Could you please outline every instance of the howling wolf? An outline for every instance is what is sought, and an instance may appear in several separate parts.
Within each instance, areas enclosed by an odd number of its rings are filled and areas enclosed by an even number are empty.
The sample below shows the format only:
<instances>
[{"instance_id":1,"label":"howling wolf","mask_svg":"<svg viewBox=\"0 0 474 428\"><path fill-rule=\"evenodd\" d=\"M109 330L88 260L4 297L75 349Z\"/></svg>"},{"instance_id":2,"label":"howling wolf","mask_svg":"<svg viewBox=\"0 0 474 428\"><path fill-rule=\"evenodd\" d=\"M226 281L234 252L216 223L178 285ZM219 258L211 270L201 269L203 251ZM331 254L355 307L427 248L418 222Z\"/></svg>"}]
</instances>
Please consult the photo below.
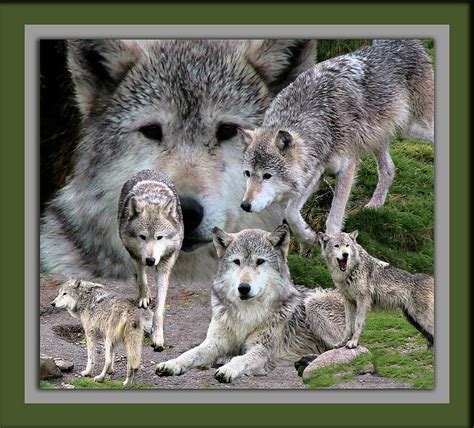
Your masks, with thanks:
<instances>
[{"instance_id":1,"label":"howling wolf","mask_svg":"<svg viewBox=\"0 0 474 428\"><path fill-rule=\"evenodd\" d=\"M336 346L356 347L363 329L368 309L401 309L408 320L412 324L427 338L429 348L434 344L434 279L426 274L413 274L392 266L370 255L355 241L359 232L355 231L349 234L341 233L330 235L319 232L318 236L322 249L322 255L326 262L334 283L344 298L346 327L343 340Z\"/></svg>"},{"instance_id":2,"label":"howling wolf","mask_svg":"<svg viewBox=\"0 0 474 428\"><path fill-rule=\"evenodd\" d=\"M389 139L398 131L415 138L433 141L434 95L433 72L430 59L420 42L415 40L378 40L371 46L362 48L352 53L324 61L305 72L279 94L265 114L263 125L256 130L241 130L248 145L244 157L243 172L247 179L247 189L241 204L242 209L249 212L260 212L275 202L286 203L285 216L293 231L310 243L316 242L316 234L303 219L300 211L307 199L316 190L323 173L338 174L331 209L326 222L326 232L333 233L341 231L346 206L361 154L374 153L378 164L379 182L367 207L379 207L383 205L394 177L395 170L389 151Z\"/></svg>"},{"instance_id":3,"label":"howling wolf","mask_svg":"<svg viewBox=\"0 0 474 428\"><path fill-rule=\"evenodd\" d=\"M218 228L214 229L214 242L219 259L218 273L213 286L211 298L212 306L212 318L205 341L177 358L157 365L156 373L161 376L181 375L193 367L212 364L222 360L231 360L216 371L215 378L221 382L228 383L243 375L266 374L278 364L292 364L301 357L310 354L320 354L332 348L342 340L344 321L344 309L340 294L335 290L295 288L291 280L287 264L287 256L290 239L288 226L282 224L272 233L259 230L246 230L233 234L224 232Z\"/></svg>"},{"instance_id":4,"label":"howling wolf","mask_svg":"<svg viewBox=\"0 0 474 428\"><path fill-rule=\"evenodd\" d=\"M171 178L181 199L185 234L182 250L174 272L179 272L184 280L210 280L215 272L216 264L210 229L215 225L233 232L248 227L274 228L283 219L283 211L277 207L259 216L245 216L238 206L246 183L240 171L244 146L237 127L252 128L260 124L264 113L277 92L314 64L315 42L306 40L72 40L68 44L68 66L72 75L77 103L82 115L81 138L75 153L76 162L67 183L47 205L41 224L41 264L43 270L87 279L98 276L125 278L133 276L135 267L119 238L116 211L121 187L131 176L144 169L159 169Z\"/></svg>"}]
</instances>

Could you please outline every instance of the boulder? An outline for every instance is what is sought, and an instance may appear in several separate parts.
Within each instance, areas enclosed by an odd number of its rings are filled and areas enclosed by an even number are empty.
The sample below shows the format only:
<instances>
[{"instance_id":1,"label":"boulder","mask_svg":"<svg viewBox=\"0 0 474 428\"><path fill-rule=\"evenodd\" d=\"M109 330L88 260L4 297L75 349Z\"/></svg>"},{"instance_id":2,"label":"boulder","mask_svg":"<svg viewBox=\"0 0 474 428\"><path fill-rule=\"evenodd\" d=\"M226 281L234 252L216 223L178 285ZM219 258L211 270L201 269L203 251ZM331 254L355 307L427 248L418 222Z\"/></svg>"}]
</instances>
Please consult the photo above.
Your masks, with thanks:
<instances>
[{"instance_id":1,"label":"boulder","mask_svg":"<svg viewBox=\"0 0 474 428\"><path fill-rule=\"evenodd\" d=\"M353 360L362 355L371 355L370 351L366 348L362 346L358 346L358 347L351 349L344 347L333 349L325 352L310 362L304 370L302 376L304 382L316 376L318 371L323 368L330 366L334 366L344 364L350 364ZM359 371L362 373L370 373L374 372L374 365L370 362Z\"/></svg>"},{"instance_id":2,"label":"boulder","mask_svg":"<svg viewBox=\"0 0 474 428\"><path fill-rule=\"evenodd\" d=\"M71 372L74 367L74 363L70 361L64 360L60 358L54 358L54 361L56 365L60 370L62 372Z\"/></svg>"},{"instance_id":3,"label":"boulder","mask_svg":"<svg viewBox=\"0 0 474 428\"><path fill-rule=\"evenodd\" d=\"M63 375L61 371L56 364L53 358L44 356L40 356L40 365L39 376L41 380L61 377Z\"/></svg>"}]
</instances>

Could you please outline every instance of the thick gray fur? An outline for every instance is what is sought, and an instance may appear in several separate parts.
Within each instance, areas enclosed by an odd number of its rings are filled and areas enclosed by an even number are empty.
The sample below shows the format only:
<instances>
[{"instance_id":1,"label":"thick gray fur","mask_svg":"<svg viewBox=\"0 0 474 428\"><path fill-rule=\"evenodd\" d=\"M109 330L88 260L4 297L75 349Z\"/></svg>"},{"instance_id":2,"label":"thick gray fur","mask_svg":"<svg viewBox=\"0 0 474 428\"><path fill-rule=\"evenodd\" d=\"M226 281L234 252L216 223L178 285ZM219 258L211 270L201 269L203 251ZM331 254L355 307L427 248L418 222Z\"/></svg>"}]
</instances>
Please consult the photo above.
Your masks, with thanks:
<instances>
[{"instance_id":1,"label":"thick gray fur","mask_svg":"<svg viewBox=\"0 0 474 428\"><path fill-rule=\"evenodd\" d=\"M287 226L280 226L272 233L259 230L245 230L235 234L226 233L219 229L214 230L215 236L214 240L219 257L219 267L212 291L212 319L204 342L175 359L159 364L156 371L160 376L179 375L196 366L213 364L219 361L228 362L216 371L215 376L220 382L231 382L243 375L264 375L279 364L291 364L304 355L319 354L334 347L342 338L344 323L344 309L341 297L337 291L318 288L310 290L293 286L287 264L289 233ZM238 288L242 283L249 284L252 290L245 296L254 295L251 299L243 300Z\"/></svg>"},{"instance_id":2,"label":"thick gray fur","mask_svg":"<svg viewBox=\"0 0 474 428\"><path fill-rule=\"evenodd\" d=\"M93 379L98 382L103 382L107 374L114 373L114 348L123 341L127 359L127 377L124 382L124 386L130 386L133 381L133 375L140 365L143 339L143 326L142 311L135 306L132 302L125 298L109 291L103 285L90 282L70 279L62 285L57 296L51 303L58 308L66 308L70 314L81 321L85 332L88 357L86 369L81 372L82 376L90 376L95 366L97 337L102 336L105 340L105 362L102 372Z\"/></svg>"},{"instance_id":3,"label":"thick gray fur","mask_svg":"<svg viewBox=\"0 0 474 428\"><path fill-rule=\"evenodd\" d=\"M287 203L285 217L294 231L304 240L314 243L317 237L301 216L300 210L307 199L316 190L323 173L338 174L331 210L326 221L326 231L331 234L342 230L345 210L361 155L373 152L378 164L379 182L367 207L379 207L383 205L395 174L395 169L389 151L389 139L398 132L411 137L434 142L434 81L431 60L419 40L376 40L373 45L320 63L302 74L278 95L266 112L262 127L254 131L243 131L249 145L244 157L244 170L248 171L247 193L244 198L261 210L275 201ZM271 178L264 180L263 174L270 174Z\"/></svg>"},{"instance_id":4,"label":"thick gray fur","mask_svg":"<svg viewBox=\"0 0 474 428\"><path fill-rule=\"evenodd\" d=\"M81 139L74 153L74 167L67 183L48 204L41 222L41 266L44 271L85 278L102 277L130 278L136 269L119 239L116 209L122 185L137 172L147 169L160 169L172 179L180 197L192 197L203 207L204 215L199 227L187 233L186 240L194 243L194 251L181 251L175 271L183 281L211 280L217 266L210 228L217 226L233 231L250 227L273 228L281 221L284 212L277 208L258 216L247 216L238 208L245 186L241 165L244 145L239 134L222 141L217 140L216 133L221 124L249 127L260 126L265 111L277 92L314 64L315 43L308 40L72 40L68 44L68 66L73 79L77 103L82 114ZM148 138L139 130L149 124L159 124L163 130L160 142Z\"/></svg>"},{"instance_id":5,"label":"thick gray fur","mask_svg":"<svg viewBox=\"0 0 474 428\"><path fill-rule=\"evenodd\" d=\"M346 325L343 340L337 345L352 348L358 345L359 339L363 329L367 312L371 309L389 310L394 309L401 309L408 320L412 324L427 338L429 348L434 344L434 279L427 275L418 273L414 274L392 266L370 255L356 242L357 230L350 234L342 233L331 235L319 233L318 237L322 248L322 255L326 262L336 287L344 298Z\"/></svg>"},{"instance_id":6,"label":"thick gray fur","mask_svg":"<svg viewBox=\"0 0 474 428\"><path fill-rule=\"evenodd\" d=\"M120 196L118 206L118 213L119 235L125 248L135 263L136 267L139 293L139 307L147 308L151 302L151 298L146 271L147 265L155 270L156 290L156 302L152 325L152 339L155 350L159 351L163 350L164 342L164 334L163 329L166 297L172 271L180 252L184 236L184 227L180 201L174 185L170 178L158 170L143 170L132 177L124 184Z\"/></svg>"}]
</instances>

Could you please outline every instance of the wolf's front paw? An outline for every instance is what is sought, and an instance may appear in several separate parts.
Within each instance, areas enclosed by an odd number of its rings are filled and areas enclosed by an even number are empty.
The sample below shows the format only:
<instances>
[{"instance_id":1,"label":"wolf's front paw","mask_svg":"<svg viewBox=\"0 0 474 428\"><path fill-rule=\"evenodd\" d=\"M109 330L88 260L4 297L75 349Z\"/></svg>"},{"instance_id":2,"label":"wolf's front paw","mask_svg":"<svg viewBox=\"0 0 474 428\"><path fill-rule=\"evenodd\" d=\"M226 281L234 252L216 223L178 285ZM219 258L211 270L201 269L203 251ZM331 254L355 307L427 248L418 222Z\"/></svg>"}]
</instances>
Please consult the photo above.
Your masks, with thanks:
<instances>
[{"instance_id":1,"label":"wolf's front paw","mask_svg":"<svg viewBox=\"0 0 474 428\"><path fill-rule=\"evenodd\" d=\"M138 306L141 308L147 309L151 302L151 297L147 295L139 298Z\"/></svg>"},{"instance_id":2,"label":"wolf's front paw","mask_svg":"<svg viewBox=\"0 0 474 428\"><path fill-rule=\"evenodd\" d=\"M98 375L93 378L95 382L101 383L104 382L105 378L106 377L102 375Z\"/></svg>"},{"instance_id":3,"label":"wolf's front paw","mask_svg":"<svg viewBox=\"0 0 474 428\"><path fill-rule=\"evenodd\" d=\"M92 370L84 370L80 372L81 376L86 377L90 377L91 375Z\"/></svg>"},{"instance_id":4,"label":"wolf's front paw","mask_svg":"<svg viewBox=\"0 0 474 428\"><path fill-rule=\"evenodd\" d=\"M159 376L177 376L181 375L185 372L185 368L179 364L178 364L176 359L172 360L170 360L165 362L159 363L156 368L155 373Z\"/></svg>"},{"instance_id":5,"label":"wolf's front paw","mask_svg":"<svg viewBox=\"0 0 474 428\"><path fill-rule=\"evenodd\" d=\"M344 341L341 341L335 344L334 347L335 348L339 348L344 347L347 343L348 341L346 340L342 340Z\"/></svg>"},{"instance_id":6,"label":"wolf's front paw","mask_svg":"<svg viewBox=\"0 0 474 428\"><path fill-rule=\"evenodd\" d=\"M227 365L225 365L218 369L213 377L221 383L230 383L232 382L237 378L239 374L238 372Z\"/></svg>"},{"instance_id":7,"label":"wolf's front paw","mask_svg":"<svg viewBox=\"0 0 474 428\"><path fill-rule=\"evenodd\" d=\"M358 340L349 340L346 344L345 346L350 349L355 348L358 346Z\"/></svg>"},{"instance_id":8,"label":"wolf's front paw","mask_svg":"<svg viewBox=\"0 0 474 428\"><path fill-rule=\"evenodd\" d=\"M374 208L372 209L380 208L384 205L382 200L377 199L372 199L363 207L369 209Z\"/></svg>"}]
</instances>

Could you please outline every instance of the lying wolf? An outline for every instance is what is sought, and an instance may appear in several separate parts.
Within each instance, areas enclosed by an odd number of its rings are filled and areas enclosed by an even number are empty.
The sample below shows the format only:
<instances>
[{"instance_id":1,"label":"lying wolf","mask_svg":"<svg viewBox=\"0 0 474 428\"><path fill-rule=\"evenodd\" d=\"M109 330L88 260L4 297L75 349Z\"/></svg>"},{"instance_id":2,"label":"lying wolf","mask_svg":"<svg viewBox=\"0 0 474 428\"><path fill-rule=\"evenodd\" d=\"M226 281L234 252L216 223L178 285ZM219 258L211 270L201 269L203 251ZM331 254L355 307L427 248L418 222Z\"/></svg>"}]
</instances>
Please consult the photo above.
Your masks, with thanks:
<instances>
[{"instance_id":1,"label":"lying wolf","mask_svg":"<svg viewBox=\"0 0 474 428\"><path fill-rule=\"evenodd\" d=\"M371 46L318 64L302 74L277 96L265 114L263 125L254 131L241 130L248 145L244 158L244 174L247 178L247 187L241 206L244 211L259 212L275 202L286 203L285 217L294 232L308 242L316 242L316 234L303 219L300 210L310 195L316 190L322 176L326 173L338 174L332 205L326 223L326 232L333 233L341 231L346 206L361 154L374 153L378 167L379 182L367 207L381 207L384 203L396 171L389 152L389 140L398 130L411 137L433 141L434 95L433 72L430 60L419 40L378 40Z\"/></svg>"},{"instance_id":2,"label":"lying wolf","mask_svg":"<svg viewBox=\"0 0 474 428\"><path fill-rule=\"evenodd\" d=\"M165 174L155 170L144 170L129 179L122 188L118 206L118 212L119 234L124 246L136 265L139 291L139 307L147 308L151 300L147 279L146 266L155 268L155 274L157 298L152 325L152 336L153 346L156 351L163 351L164 342L163 325L164 321L165 305L170 275L177 259L183 242L184 231L180 201L173 183Z\"/></svg>"},{"instance_id":3,"label":"lying wolf","mask_svg":"<svg viewBox=\"0 0 474 428\"><path fill-rule=\"evenodd\" d=\"M343 233L328 235L320 232L318 236L322 249L322 255L326 262L334 283L344 298L346 324L344 334L344 339L336 346L356 347L363 329L368 309L395 309L400 308L410 323L421 332L428 342L428 348L434 344L434 281L432 277L422 274L412 274L392 266L368 254L356 241L359 232L355 231L349 234Z\"/></svg>"},{"instance_id":4,"label":"lying wolf","mask_svg":"<svg viewBox=\"0 0 474 428\"><path fill-rule=\"evenodd\" d=\"M85 332L88 357L86 369L81 372L81 376L90 376L94 368L95 363L96 341L97 335L101 334L105 339L105 362L102 372L93 378L97 382L103 382L107 374L114 373L114 348L119 342L123 341L127 358L127 377L123 383L124 387L132 385L134 373L140 367L143 337L143 323L141 311L131 302L104 289L102 285L89 282L71 279L62 285L57 296L51 303L52 307L66 308L70 314L81 321Z\"/></svg>"},{"instance_id":5,"label":"lying wolf","mask_svg":"<svg viewBox=\"0 0 474 428\"><path fill-rule=\"evenodd\" d=\"M205 341L177 358L157 365L156 372L159 376L179 375L196 366L209 365L222 360L231 360L216 371L215 378L221 382L228 383L243 375L265 375L277 365L291 363L308 354L319 354L332 348L341 341L344 322L344 310L341 298L337 291L320 289L308 290L293 287L287 264L287 257L290 238L287 225L281 225L272 233L256 230L245 230L235 234L226 233L218 228L214 228L214 242L219 258L218 272L212 290L212 318Z\"/></svg>"},{"instance_id":6,"label":"lying wolf","mask_svg":"<svg viewBox=\"0 0 474 428\"><path fill-rule=\"evenodd\" d=\"M274 228L283 219L283 211L277 207L259 216L247 216L238 208L246 184L241 172L243 145L237 127L254 127L260 124L264 113L277 92L314 64L315 42L307 40L70 40L68 44L68 62L81 115L81 139L75 153L73 170L66 184L46 207L41 226L41 264L44 271L85 278L102 277L130 278L136 268L119 239L116 209L121 187L131 176L144 169L159 169L173 180L182 203L185 236L176 271L188 281L210 280L215 273L216 263L210 230L214 225L234 231L249 227Z\"/></svg>"}]
</instances>

